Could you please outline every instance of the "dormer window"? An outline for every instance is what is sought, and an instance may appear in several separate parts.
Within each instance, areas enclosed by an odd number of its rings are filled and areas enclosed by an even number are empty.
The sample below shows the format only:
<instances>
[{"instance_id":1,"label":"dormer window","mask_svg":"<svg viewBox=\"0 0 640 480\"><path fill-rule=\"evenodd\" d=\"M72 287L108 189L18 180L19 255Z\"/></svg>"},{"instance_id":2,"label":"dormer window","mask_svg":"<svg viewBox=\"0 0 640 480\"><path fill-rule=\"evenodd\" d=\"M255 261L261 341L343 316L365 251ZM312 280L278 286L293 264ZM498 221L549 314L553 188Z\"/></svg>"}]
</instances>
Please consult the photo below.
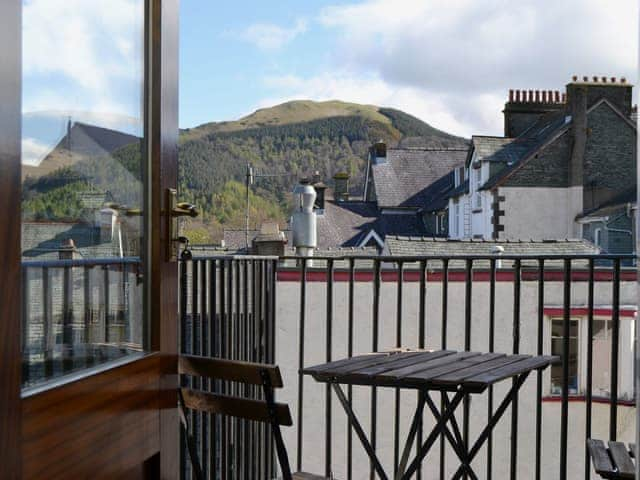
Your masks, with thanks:
<instances>
[{"instance_id":1,"label":"dormer window","mask_svg":"<svg viewBox=\"0 0 640 480\"><path fill-rule=\"evenodd\" d=\"M482 188L482 172L481 168L479 168L474 170L475 180L474 208L478 209L482 208L482 201L480 191L481 186Z\"/></svg>"}]
</instances>

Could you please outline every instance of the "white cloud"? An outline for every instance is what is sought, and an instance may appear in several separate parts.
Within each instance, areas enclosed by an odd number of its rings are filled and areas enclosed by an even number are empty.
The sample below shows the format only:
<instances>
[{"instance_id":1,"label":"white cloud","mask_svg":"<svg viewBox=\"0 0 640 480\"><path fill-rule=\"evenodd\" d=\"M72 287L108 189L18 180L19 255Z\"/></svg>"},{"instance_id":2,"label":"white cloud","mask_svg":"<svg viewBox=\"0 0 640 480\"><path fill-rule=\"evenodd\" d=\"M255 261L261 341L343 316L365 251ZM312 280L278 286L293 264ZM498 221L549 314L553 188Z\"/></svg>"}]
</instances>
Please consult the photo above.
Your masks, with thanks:
<instances>
[{"instance_id":1,"label":"white cloud","mask_svg":"<svg viewBox=\"0 0 640 480\"><path fill-rule=\"evenodd\" d=\"M53 146L42 143L33 138L27 137L23 137L22 142L22 163L25 164L34 166L39 164L44 157L52 150Z\"/></svg>"},{"instance_id":2,"label":"white cloud","mask_svg":"<svg viewBox=\"0 0 640 480\"><path fill-rule=\"evenodd\" d=\"M338 72L346 72L351 81L341 82L344 94L336 88L335 95L348 100L351 93L360 99L368 90L373 97L362 99L367 103L374 103L383 89L391 93L385 97L399 107L407 104L408 110L436 126L438 121L451 124L456 130L477 133L500 133L502 121L500 111L509 89L561 89L573 75L590 75L626 76L631 82L636 80L638 15L636 0L617 0L615 5L599 0L528 0L369 0L324 8L318 18L320 24L336 35L337 44L330 61ZM322 96L323 85L308 78L307 87L311 95ZM360 82L367 82L368 88L355 92L349 87Z\"/></svg>"},{"instance_id":3,"label":"white cloud","mask_svg":"<svg viewBox=\"0 0 640 480\"><path fill-rule=\"evenodd\" d=\"M80 99L87 110L94 103L112 103L127 96L126 103L134 104L141 91L138 87L143 73L143 30L144 6L141 0L117 0L101 1L71 0L31 0L25 2L23 13L23 71L26 78L31 80L31 89L25 93L25 103L31 102L29 96L42 96L39 90L44 89L54 90L67 101L56 108L68 108L69 103Z\"/></svg>"},{"instance_id":4,"label":"white cloud","mask_svg":"<svg viewBox=\"0 0 640 480\"><path fill-rule=\"evenodd\" d=\"M467 108L472 115L456 116L450 105L456 101L455 96L449 95L437 94L411 86L395 86L375 76L365 76L351 75L345 72L340 73L332 72L309 77L302 77L291 75L265 77L264 85L274 91L275 95L260 102L257 108L265 107L295 99L309 99L320 101L336 99L358 103L397 108L424 120L433 126L451 133L461 135L470 135L474 127L473 121L482 116L482 112L487 111L486 104L496 100L490 97L479 96L468 103ZM491 119L485 119L485 128L491 128Z\"/></svg>"},{"instance_id":5,"label":"white cloud","mask_svg":"<svg viewBox=\"0 0 640 480\"><path fill-rule=\"evenodd\" d=\"M307 22L303 19L299 19L290 27L284 27L270 23L256 23L248 27L239 34L240 38L255 45L262 50L276 50L281 48L292 41L298 36L307 31Z\"/></svg>"}]
</instances>

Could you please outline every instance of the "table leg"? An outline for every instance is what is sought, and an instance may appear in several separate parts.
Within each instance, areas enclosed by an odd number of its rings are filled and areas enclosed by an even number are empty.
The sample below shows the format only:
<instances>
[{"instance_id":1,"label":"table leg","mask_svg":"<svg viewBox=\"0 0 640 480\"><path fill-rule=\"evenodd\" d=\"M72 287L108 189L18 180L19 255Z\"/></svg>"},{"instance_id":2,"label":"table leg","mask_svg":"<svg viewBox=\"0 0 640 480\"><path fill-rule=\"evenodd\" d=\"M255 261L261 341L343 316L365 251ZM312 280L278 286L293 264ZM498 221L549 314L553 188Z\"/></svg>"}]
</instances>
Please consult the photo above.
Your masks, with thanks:
<instances>
[{"instance_id":1,"label":"table leg","mask_svg":"<svg viewBox=\"0 0 640 480\"><path fill-rule=\"evenodd\" d=\"M407 464L413 443L418 430L418 428L422 419L426 397L425 392L420 392L418 403L407 440L402 454L401 459L396 471L395 479L397 480L401 479Z\"/></svg>"},{"instance_id":2,"label":"table leg","mask_svg":"<svg viewBox=\"0 0 640 480\"><path fill-rule=\"evenodd\" d=\"M382 480L389 480L376 454L350 405L342 389L339 384L331 383L333 388L348 417L349 421L359 438L366 452L373 464L374 468Z\"/></svg>"},{"instance_id":3,"label":"table leg","mask_svg":"<svg viewBox=\"0 0 640 480\"><path fill-rule=\"evenodd\" d=\"M444 429L444 434L453 448L468 475L470 475L472 479L477 480L477 476L471 467L467 451L464 447L464 441L457 422L454 415L450 419L451 426L452 424L453 433L447 428ZM435 417L436 421L440 419L441 415L437 407L429 395L427 393L427 404ZM448 408L450 403L446 394L443 394L444 402L444 408Z\"/></svg>"},{"instance_id":4,"label":"table leg","mask_svg":"<svg viewBox=\"0 0 640 480\"><path fill-rule=\"evenodd\" d=\"M527 372L517 377L513 384L513 385L496 411L470 450L467 457L469 462L470 463L477 454L493 429L515 397L527 378L530 372ZM461 465L453 476L451 480L458 480L465 469L463 465Z\"/></svg>"},{"instance_id":5,"label":"table leg","mask_svg":"<svg viewBox=\"0 0 640 480\"><path fill-rule=\"evenodd\" d=\"M414 473L415 473L422 461L426 456L440 434L447 431L447 424L464 397L465 393L462 389L456 393L449 406L443 413L430 434L421 447L418 453L401 478L401 480L409 480Z\"/></svg>"}]
</instances>

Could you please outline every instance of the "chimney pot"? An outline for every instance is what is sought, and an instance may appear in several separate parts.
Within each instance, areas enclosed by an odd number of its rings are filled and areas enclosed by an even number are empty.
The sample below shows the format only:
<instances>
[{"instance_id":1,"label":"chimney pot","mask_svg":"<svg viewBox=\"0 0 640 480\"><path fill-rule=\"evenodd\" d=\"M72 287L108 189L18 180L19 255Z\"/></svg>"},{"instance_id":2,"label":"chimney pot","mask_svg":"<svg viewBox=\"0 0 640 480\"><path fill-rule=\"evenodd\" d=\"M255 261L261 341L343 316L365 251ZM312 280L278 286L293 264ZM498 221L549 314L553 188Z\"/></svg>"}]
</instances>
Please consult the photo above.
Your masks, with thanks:
<instances>
[{"instance_id":1,"label":"chimney pot","mask_svg":"<svg viewBox=\"0 0 640 480\"><path fill-rule=\"evenodd\" d=\"M620 79L620 83L624 84L626 83L626 79L627 78L623 77Z\"/></svg>"},{"instance_id":2,"label":"chimney pot","mask_svg":"<svg viewBox=\"0 0 640 480\"><path fill-rule=\"evenodd\" d=\"M598 78L597 76L593 76L593 82L596 83L598 82Z\"/></svg>"},{"instance_id":3,"label":"chimney pot","mask_svg":"<svg viewBox=\"0 0 640 480\"><path fill-rule=\"evenodd\" d=\"M583 76L583 80L584 82L588 82L588 78L587 76Z\"/></svg>"},{"instance_id":4,"label":"chimney pot","mask_svg":"<svg viewBox=\"0 0 640 480\"><path fill-rule=\"evenodd\" d=\"M572 82L577 82L578 78L578 76L577 75L573 75L572 80L574 81Z\"/></svg>"},{"instance_id":5,"label":"chimney pot","mask_svg":"<svg viewBox=\"0 0 640 480\"><path fill-rule=\"evenodd\" d=\"M509 101L510 103L514 101L514 90L512 89L510 90L509 91Z\"/></svg>"},{"instance_id":6,"label":"chimney pot","mask_svg":"<svg viewBox=\"0 0 640 480\"><path fill-rule=\"evenodd\" d=\"M555 93L555 101L556 103L560 103L560 92L556 90Z\"/></svg>"},{"instance_id":7,"label":"chimney pot","mask_svg":"<svg viewBox=\"0 0 640 480\"><path fill-rule=\"evenodd\" d=\"M515 99L516 97L516 101L518 104L521 100L521 96L520 98L521 91L520 90L516 90L515 95L516 95Z\"/></svg>"},{"instance_id":8,"label":"chimney pot","mask_svg":"<svg viewBox=\"0 0 640 480\"><path fill-rule=\"evenodd\" d=\"M528 93L528 102L533 102L534 97L534 93L533 90L529 90Z\"/></svg>"},{"instance_id":9,"label":"chimney pot","mask_svg":"<svg viewBox=\"0 0 640 480\"><path fill-rule=\"evenodd\" d=\"M617 81L616 77L611 77L611 83L616 83L616 79Z\"/></svg>"},{"instance_id":10,"label":"chimney pot","mask_svg":"<svg viewBox=\"0 0 640 480\"><path fill-rule=\"evenodd\" d=\"M540 92L541 91L537 90L535 92L535 101L536 103L540 103Z\"/></svg>"}]
</instances>

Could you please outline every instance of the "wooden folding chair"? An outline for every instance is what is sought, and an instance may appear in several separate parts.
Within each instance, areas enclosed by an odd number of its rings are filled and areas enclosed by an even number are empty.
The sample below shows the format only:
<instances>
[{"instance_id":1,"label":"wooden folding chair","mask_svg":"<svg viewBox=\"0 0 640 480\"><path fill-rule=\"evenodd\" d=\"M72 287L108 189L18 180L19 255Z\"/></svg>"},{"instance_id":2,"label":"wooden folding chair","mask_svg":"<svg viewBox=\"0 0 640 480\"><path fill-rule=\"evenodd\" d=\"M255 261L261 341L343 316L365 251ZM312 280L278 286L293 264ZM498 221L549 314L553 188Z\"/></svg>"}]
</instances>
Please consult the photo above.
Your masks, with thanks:
<instances>
[{"instance_id":1,"label":"wooden folding chair","mask_svg":"<svg viewBox=\"0 0 640 480\"><path fill-rule=\"evenodd\" d=\"M279 464L281 469L283 480L327 480L326 478L302 472L296 473L292 475L287 452L284 444L280 427L293 425L292 418L288 405L275 402L273 389L284 387L279 367L273 365L209 358L181 354L179 358L179 373L192 376L261 386L264 394L264 400L257 400L234 396L211 393L185 387L178 390L180 418L187 438L187 447L196 480L204 480L196 449L195 439L189 432L189 426L184 407L195 410L261 422L270 423Z\"/></svg>"},{"instance_id":2,"label":"wooden folding chair","mask_svg":"<svg viewBox=\"0 0 640 480\"><path fill-rule=\"evenodd\" d=\"M635 478L635 468L633 460L635 457L635 445L631 444L625 445L624 443L611 441L607 445L601 440L587 439L587 446L593 463L594 469L603 479L621 479L630 480Z\"/></svg>"}]
</instances>

